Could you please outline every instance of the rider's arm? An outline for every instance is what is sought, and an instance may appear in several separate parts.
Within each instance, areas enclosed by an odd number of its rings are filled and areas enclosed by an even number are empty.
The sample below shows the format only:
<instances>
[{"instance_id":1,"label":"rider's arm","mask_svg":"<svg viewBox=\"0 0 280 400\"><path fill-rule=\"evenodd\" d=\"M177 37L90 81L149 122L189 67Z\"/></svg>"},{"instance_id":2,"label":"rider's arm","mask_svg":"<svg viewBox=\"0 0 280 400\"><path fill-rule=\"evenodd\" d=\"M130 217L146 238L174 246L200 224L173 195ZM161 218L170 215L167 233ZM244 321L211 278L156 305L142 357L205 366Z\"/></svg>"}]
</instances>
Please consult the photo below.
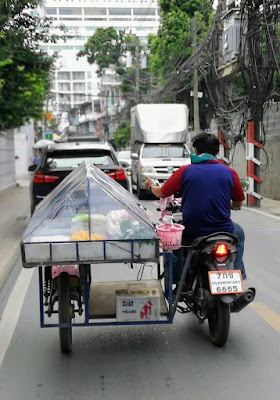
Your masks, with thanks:
<instances>
[{"instance_id":1,"label":"rider's arm","mask_svg":"<svg viewBox=\"0 0 280 400\"><path fill-rule=\"evenodd\" d=\"M236 210L240 210L242 206L242 204L245 199L244 193L239 179L237 174L235 170L230 168L231 169L233 173L234 181L233 187L231 195L231 209Z\"/></svg>"},{"instance_id":2,"label":"rider's arm","mask_svg":"<svg viewBox=\"0 0 280 400\"><path fill-rule=\"evenodd\" d=\"M243 201L236 201L232 200L231 203L231 209L236 210L240 210L242 206Z\"/></svg>"},{"instance_id":3,"label":"rider's arm","mask_svg":"<svg viewBox=\"0 0 280 400\"><path fill-rule=\"evenodd\" d=\"M154 185L154 183L152 179L148 177L146 177L145 185L146 189L149 189L149 187L151 191L155 196L159 198L163 198L166 197L162 192L162 186L158 186Z\"/></svg>"},{"instance_id":4,"label":"rider's arm","mask_svg":"<svg viewBox=\"0 0 280 400\"><path fill-rule=\"evenodd\" d=\"M153 181L151 178L147 177L146 178L145 186L148 190L149 186L151 191L156 197L160 198L164 198L181 191L182 189L181 182L181 178L184 171L187 166L184 166L180 168L165 182L163 186L157 186L153 185Z\"/></svg>"}]
</instances>

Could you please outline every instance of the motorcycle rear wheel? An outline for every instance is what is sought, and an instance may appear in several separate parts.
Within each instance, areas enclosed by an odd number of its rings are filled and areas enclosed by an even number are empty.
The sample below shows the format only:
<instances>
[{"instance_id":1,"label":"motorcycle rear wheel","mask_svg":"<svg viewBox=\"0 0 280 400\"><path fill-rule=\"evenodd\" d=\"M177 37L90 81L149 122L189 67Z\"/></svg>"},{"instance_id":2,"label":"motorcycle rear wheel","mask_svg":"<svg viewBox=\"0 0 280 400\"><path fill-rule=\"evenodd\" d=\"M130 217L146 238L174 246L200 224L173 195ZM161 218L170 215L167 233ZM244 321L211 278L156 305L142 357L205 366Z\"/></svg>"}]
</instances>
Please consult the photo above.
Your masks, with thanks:
<instances>
[{"instance_id":1,"label":"motorcycle rear wheel","mask_svg":"<svg viewBox=\"0 0 280 400\"><path fill-rule=\"evenodd\" d=\"M71 323L71 312L70 289L70 278L68 273L61 273L58 278L58 305L59 323ZM62 353L70 353L72 350L72 327L59 327L60 346Z\"/></svg>"},{"instance_id":2,"label":"motorcycle rear wheel","mask_svg":"<svg viewBox=\"0 0 280 400\"><path fill-rule=\"evenodd\" d=\"M218 296L215 301L214 309L209 312L208 319L209 328L211 340L216 346L220 347L224 346L227 341L229 332L230 324L230 305L223 303Z\"/></svg>"}]
</instances>

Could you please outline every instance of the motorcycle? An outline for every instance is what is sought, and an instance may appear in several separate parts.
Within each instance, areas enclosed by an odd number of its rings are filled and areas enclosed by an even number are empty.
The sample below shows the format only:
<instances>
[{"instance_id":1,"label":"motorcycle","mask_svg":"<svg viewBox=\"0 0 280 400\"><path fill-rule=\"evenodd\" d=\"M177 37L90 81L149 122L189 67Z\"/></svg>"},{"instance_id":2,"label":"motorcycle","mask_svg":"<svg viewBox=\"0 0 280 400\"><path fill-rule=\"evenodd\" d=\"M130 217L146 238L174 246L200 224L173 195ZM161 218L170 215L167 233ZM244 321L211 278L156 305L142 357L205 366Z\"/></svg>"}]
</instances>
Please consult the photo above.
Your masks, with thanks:
<instances>
[{"instance_id":1,"label":"motorcycle","mask_svg":"<svg viewBox=\"0 0 280 400\"><path fill-rule=\"evenodd\" d=\"M241 271L234 269L234 264L236 252L236 246L238 242L238 238L232 234L225 232L217 232L209 235L200 237L194 240L191 245L178 251L184 251L184 266L180 281L176 291L173 303L173 316L177 310L182 313L194 313L198 319L200 323L208 322L211 341L218 347L224 346L228 338L230 326L230 317L231 313L238 313L254 300L256 292L255 288L244 289ZM182 206L180 200L170 197L164 204L161 200L159 211L160 209L162 213L162 222L172 223L178 222L181 217ZM169 279L167 275L165 279L167 283Z\"/></svg>"}]
</instances>

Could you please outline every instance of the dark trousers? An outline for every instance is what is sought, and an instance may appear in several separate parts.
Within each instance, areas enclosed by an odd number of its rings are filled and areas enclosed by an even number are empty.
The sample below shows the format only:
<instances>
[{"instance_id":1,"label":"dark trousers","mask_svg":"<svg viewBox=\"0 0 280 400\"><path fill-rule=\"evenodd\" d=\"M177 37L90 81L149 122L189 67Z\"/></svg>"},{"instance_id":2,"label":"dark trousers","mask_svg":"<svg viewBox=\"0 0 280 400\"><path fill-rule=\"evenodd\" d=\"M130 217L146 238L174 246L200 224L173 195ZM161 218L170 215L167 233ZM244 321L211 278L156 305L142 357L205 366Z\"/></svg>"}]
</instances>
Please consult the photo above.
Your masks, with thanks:
<instances>
[{"instance_id":1,"label":"dark trousers","mask_svg":"<svg viewBox=\"0 0 280 400\"><path fill-rule=\"evenodd\" d=\"M234 230L233 234L238 237L239 241L236 247L237 251L234 265L234 269L242 271L241 272L243 280L247 278L245 268L243 261L243 257L245 240L245 236L244 232L242 228L239 224L234 223ZM184 260L186 256L187 250L186 248L181 248L177 250L173 250L173 284L179 284L183 269L184 264ZM187 243L188 246L191 242L195 237L190 240L183 238L183 244Z\"/></svg>"}]
</instances>

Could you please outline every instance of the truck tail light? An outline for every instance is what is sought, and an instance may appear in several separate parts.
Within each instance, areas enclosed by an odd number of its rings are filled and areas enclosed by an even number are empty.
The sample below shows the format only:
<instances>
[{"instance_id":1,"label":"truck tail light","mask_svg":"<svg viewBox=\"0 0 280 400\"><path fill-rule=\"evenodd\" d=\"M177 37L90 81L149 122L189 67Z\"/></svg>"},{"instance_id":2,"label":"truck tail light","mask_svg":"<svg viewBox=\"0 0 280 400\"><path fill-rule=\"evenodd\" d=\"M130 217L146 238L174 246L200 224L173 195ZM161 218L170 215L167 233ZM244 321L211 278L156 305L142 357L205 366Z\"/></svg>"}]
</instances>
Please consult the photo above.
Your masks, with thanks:
<instances>
[{"instance_id":1,"label":"truck tail light","mask_svg":"<svg viewBox=\"0 0 280 400\"><path fill-rule=\"evenodd\" d=\"M34 175L33 182L35 184L49 183L52 183L56 182L59 178L58 176L50 175L46 175L42 173L38 172L37 171Z\"/></svg>"}]
</instances>

